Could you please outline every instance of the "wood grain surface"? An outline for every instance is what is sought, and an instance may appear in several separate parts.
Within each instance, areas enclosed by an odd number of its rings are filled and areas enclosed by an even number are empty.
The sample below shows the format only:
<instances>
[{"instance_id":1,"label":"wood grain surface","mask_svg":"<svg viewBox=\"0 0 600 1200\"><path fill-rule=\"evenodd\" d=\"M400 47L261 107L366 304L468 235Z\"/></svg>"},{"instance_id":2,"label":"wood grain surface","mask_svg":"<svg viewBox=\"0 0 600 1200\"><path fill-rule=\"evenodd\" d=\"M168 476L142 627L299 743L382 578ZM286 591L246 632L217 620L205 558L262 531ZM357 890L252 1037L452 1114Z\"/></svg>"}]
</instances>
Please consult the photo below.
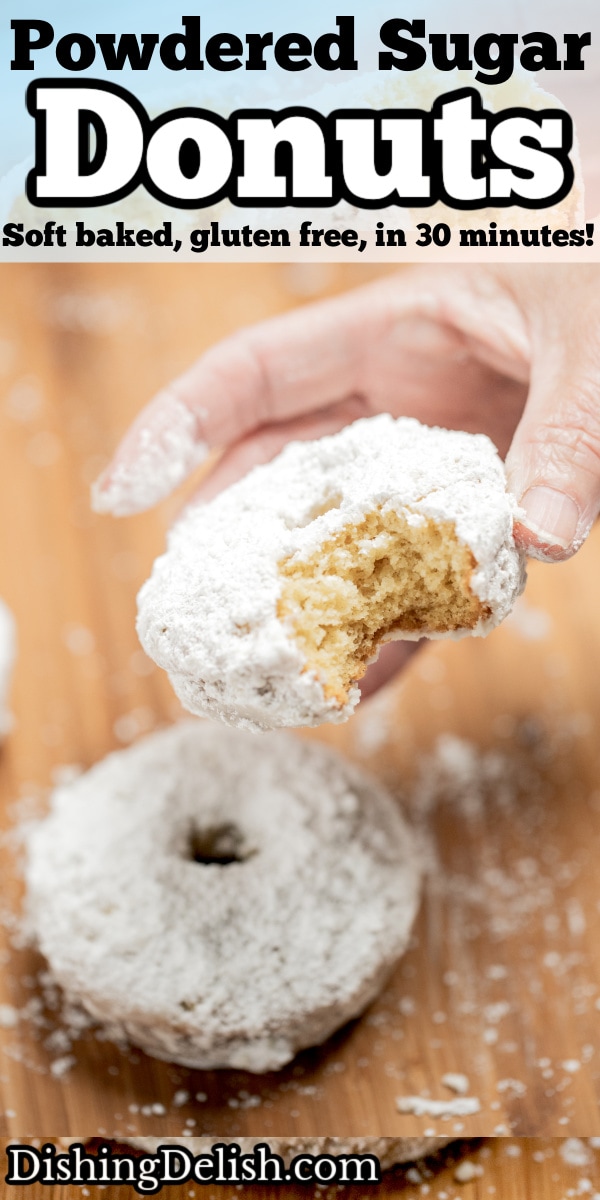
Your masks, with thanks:
<instances>
[{"instance_id":1,"label":"wood grain surface","mask_svg":"<svg viewBox=\"0 0 600 1200\"><path fill-rule=\"evenodd\" d=\"M482 1141L458 1141L439 1153L415 1165L400 1166L385 1173L379 1185L341 1186L287 1185L283 1187L246 1186L243 1193L253 1200L352 1200L423 1200L490 1200L495 1196L502 1200L563 1200L570 1197L589 1195L593 1198L600 1190L600 1154L583 1141L576 1145L559 1138L492 1138ZM234 1186L204 1187L188 1184L170 1186L160 1194L172 1200L234 1200L241 1193ZM26 1186L9 1186L0 1182L0 1200L46 1200L48 1189L36 1183ZM83 1195L81 1187L56 1185L52 1189L52 1200L80 1200L99 1194L98 1189L88 1187ZM107 1193L112 1200L130 1200L136 1193L128 1186L111 1186ZM464 1175L473 1174L471 1179L461 1177L461 1163ZM469 1163L473 1170L466 1172L464 1163ZM113 1147L125 1153L126 1147ZM6 1171L2 1164L2 1178Z\"/></svg>"},{"instance_id":2,"label":"wood grain surface","mask_svg":"<svg viewBox=\"0 0 600 1200\"><path fill-rule=\"evenodd\" d=\"M597 531L574 562L553 568L533 565L526 594L513 617L487 639L431 646L416 657L402 681L362 707L348 725L316 733L366 764L387 781L423 833L430 869L414 942L384 993L363 1018L277 1075L187 1071L112 1044L93 1028L74 1038L38 957L25 945L20 921L19 843L14 826L42 807L49 787L68 764L84 767L180 714L167 680L141 653L134 630L135 598L182 497L167 502L156 512L121 522L90 513L88 487L141 403L214 340L242 324L366 278L366 271L256 266L34 266L3 267L0 290L0 592L17 615L19 655L12 696L15 726L0 755L0 790L5 834L0 849L0 1133L11 1136L166 1134L273 1135L510 1134L545 1136L600 1134L598 1099L600 1084L600 769L597 732L600 715L600 538ZM453 1098L442 1076L462 1072L481 1107L472 1116L443 1119L398 1112L396 1097Z\"/></svg>"}]
</instances>

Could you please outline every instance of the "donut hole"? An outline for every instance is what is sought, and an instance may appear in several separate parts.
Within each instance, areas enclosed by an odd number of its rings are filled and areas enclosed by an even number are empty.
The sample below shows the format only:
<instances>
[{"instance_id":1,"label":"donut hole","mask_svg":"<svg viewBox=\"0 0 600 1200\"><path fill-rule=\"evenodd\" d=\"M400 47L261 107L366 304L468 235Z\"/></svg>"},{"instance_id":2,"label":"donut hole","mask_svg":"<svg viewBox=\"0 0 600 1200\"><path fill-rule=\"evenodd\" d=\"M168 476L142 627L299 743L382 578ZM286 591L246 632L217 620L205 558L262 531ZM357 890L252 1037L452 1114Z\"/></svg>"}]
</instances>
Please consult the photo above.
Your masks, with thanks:
<instances>
[{"instance_id":1,"label":"donut hole","mask_svg":"<svg viewBox=\"0 0 600 1200\"><path fill-rule=\"evenodd\" d=\"M277 613L282 620L289 621L309 667L320 677L327 695L345 705L351 684L362 677L382 642L394 636L428 634L473 628L488 611L470 589L470 580L476 563L470 548L458 539L454 523L376 508L359 523L347 525L309 557L293 556L278 565L283 585Z\"/></svg>"},{"instance_id":2,"label":"donut hole","mask_svg":"<svg viewBox=\"0 0 600 1200\"><path fill-rule=\"evenodd\" d=\"M242 863L250 857L252 852L247 846L242 832L233 824L229 823L203 828L194 828L190 833L188 840L188 856L190 860L202 865L216 865L225 867L234 863Z\"/></svg>"}]
</instances>

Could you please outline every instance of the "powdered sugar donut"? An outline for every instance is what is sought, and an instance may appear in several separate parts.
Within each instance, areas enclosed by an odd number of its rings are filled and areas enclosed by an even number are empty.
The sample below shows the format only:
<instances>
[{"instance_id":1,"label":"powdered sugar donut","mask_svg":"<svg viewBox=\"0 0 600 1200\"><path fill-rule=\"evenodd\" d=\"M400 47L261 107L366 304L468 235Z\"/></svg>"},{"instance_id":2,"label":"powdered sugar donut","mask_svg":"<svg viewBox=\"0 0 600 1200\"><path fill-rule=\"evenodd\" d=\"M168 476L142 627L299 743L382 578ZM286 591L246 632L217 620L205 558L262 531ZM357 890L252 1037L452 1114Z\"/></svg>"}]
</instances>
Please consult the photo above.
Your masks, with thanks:
<instances>
[{"instance_id":1,"label":"powdered sugar donut","mask_svg":"<svg viewBox=\"0 0 600 1200\"><path fill-rule=\"evenodd\" d=\"M279 733L257 741L251 734L187 721L114 754L53 796L50 815L30 834L26 870L28 912L36 938L58 982L95 1017L157 1057L201 1068L234 1067L259 1072L280 1068L302 1048L320 1043L372 1001L406 946L418 900L420 865L415 843L390 796L378 785L324 746Z\"/></svg>"},{"instance_id":2,"label":"powdered sugar donut","mask_svg":"<svg viewBox=\"0 0 600 1200\"><path fill-rule=\"evenodd\" d=\"M414 420L383 415L356 422L335 436L289 445L273 462L255 469L209 504L190 508L170 533L167 552L159 559L138 597L138 631L145 650L167 672L186 709L254 729L346 720L359 700L357 682L383 642L395 638L484 635L507 615L524 585L524 560L511 537L516 504L506 490L503 466L492 442L485 436L426 427Z\"/></svg>"},{"instance_id":3,"label":"powdered sugar donut","mask_svg":"<svg viewBox=\"0 0 600 1200\"><path fill-rule=\"evenodd\" d=\"M0 737L10 730L12 720L8 705L8 694L16 652L16 644L15 623L11 613L7 606L0 599Z\"/></svg>"}]
</instances>

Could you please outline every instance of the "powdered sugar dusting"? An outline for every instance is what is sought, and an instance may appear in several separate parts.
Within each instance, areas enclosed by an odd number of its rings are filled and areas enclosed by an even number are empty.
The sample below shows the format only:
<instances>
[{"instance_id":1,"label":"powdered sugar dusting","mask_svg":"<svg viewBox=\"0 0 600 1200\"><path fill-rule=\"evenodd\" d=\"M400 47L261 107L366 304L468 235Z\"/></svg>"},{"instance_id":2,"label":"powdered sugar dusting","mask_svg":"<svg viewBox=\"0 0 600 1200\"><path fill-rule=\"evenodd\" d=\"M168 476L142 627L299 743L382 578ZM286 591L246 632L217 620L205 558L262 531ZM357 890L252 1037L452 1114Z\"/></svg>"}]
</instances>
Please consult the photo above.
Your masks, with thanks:
<instances>
[{"instance_id":1,"label":"powdered sugar dusting","mask_svg":"<svg viewBox=\"0 0 600 1200\"><path fill-rule=\"evenodd\" d=\"M552 619L549 613L543 609L532 604L522 595L518 600L508 618L508 625L512 632L516 633L525 640L536 641L548 638L552 630Z\"/></svg>"},{"instance_id":2,"label":"powdered sugar dusting","mask_svg":"<svg viewBox=\"0 0 600 1200\"><path fill-rule=\"evenodd\" d=\"M198 439L197 416L185 405L173 396L165 394L156 401L147 424L142 426L135 432L133 444L128 445L127 457L119 458L114 466L102 475L92 487L92 506L97 513L111 513L116 516L126 516L149 509L171 493L198 466L207 458L208 448L204 442Z\"/></svg>"},{"instance_id":3,"label":"powdered sugar dusting","mask_svg":"<svg viewBox=\"0 0 600 1200\"><path fill-rule=\"evenodd\" d=\"M50 816L29 832L26 874L29 918L58 983L96 1019L110 1024L109 1036L128 1038L159 1058L205 1068L229 1066L260 1072L280 1068L302 1048L320 1043L372 1001L406 946L418 900L420 873L419 851L397 808L380 786L323 746L281 734L259 741L247 734L188 721L115 754L54 795ZM219 832L225 865L208 850L210 830Z\"/></svg>"},{"instance_id":4,"label":"powdered sugar dusting","mask_svg":"<svg viewBox=\"0 0 600 1200\"><path fill-rule=\"evenodd\" d=\"M559 1148L561 1157L567 1165L578 1167L589 1166L593 1161L593 1156L583 1140L575 1137L572 1137L561 1140Z\"/></svg>"},{"instance_id":5,"label":"powdered sugar dusting","mask_svg":"<svg viewBox=\"0 0 600 1200\"><path fill-rule=\"evenodd\" d=\"M524 583L524 560L511 538L516 505L506 491L503 466L491 441L484 436L424 427L415 420L384 415L355 422L336 435L313 442L292 443L270 464L257 468L209 504L191 508L171 532L167 551L157 562L138 599L138 632L146 652L168 672L179 698L189 711L253 729L308 725L346 720L360 699L354 685L345 704L327 693L287 626L276 615L281 591L280 563L289 557L310 558L326 541L377 508L391 508L416 525L429 518L454 524L458 538L471 549L476 562L470 586L489 611L474 630L459 630L449 636L484 635L508 614Z\"/></svg>"},{"instance_id":6,"label":"powdered sugar dusting","mask_svg":"<svg viewBox=\"0 0 600 1200\"><path fill-rule=\"evenodd\" d=\"M442 1084L449 1089L459 1095L467 1095L469 1088L469 1079L464 1073L452 1072L448 1072L442 1076Z\"/></svg>"},{"instance_id":7,"label":"powdered sugar dusting","mask_svg":"<svg viewBox=\"0 0 600 1200\"><path fill-rule=\"evenodd\" d=\"M437 1100L422 1096L399 1096L396 1100L396 1107L400 1113L408 1113L419 1116L445 1117L474 1115L480 1111L481 1105L479 1099L475 1097L460 1096L454 1099Z\"/></svg>"},{"instance_id":8,"label":"powdered sugar dusting","mask_svg":"<svg viewBox=\"0 0 600 1200\"><path fill-rule=\"evenodd\" d=\"M479 1177L483 1176L484 1170L482 1165L475 1163L468 1159L461 1162L456 1168L454 1172L454 1177L457 1182L462 1183L468 1183Z\"/></svg>"}]
</instances>

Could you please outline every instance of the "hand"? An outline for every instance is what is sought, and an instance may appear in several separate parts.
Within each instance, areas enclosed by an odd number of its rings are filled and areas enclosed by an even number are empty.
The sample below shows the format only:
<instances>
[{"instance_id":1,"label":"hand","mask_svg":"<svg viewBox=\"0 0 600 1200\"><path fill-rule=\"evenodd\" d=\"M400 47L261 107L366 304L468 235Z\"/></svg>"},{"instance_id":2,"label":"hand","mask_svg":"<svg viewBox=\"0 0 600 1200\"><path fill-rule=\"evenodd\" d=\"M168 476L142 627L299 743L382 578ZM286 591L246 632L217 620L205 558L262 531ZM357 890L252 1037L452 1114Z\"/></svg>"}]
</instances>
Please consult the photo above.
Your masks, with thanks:
<instances>
[{"instance_id":1,"label":"hand","mask_svg":"<svg viewBox=\"0 0 600 1200\"><path fill-rule=\"evenodd\" d=\"M600 508L600 268L593 266L437 266L407 270L336 298L302 308L236 333L211 349L142 411L93 490L95 509L125 515L148 508L169 493L215 447L224 453L198 490L199 499L207 500L257 464L273 457L288 440L321 437L358 418L383 411L413 416L428 424L487 433L506 457L509 486L525 511L514 535L530 554L549 562L568 558L582 545ZM405 656L407 647L398 642L385 649L388 655Z\"/></svg>"}]
</instances>

